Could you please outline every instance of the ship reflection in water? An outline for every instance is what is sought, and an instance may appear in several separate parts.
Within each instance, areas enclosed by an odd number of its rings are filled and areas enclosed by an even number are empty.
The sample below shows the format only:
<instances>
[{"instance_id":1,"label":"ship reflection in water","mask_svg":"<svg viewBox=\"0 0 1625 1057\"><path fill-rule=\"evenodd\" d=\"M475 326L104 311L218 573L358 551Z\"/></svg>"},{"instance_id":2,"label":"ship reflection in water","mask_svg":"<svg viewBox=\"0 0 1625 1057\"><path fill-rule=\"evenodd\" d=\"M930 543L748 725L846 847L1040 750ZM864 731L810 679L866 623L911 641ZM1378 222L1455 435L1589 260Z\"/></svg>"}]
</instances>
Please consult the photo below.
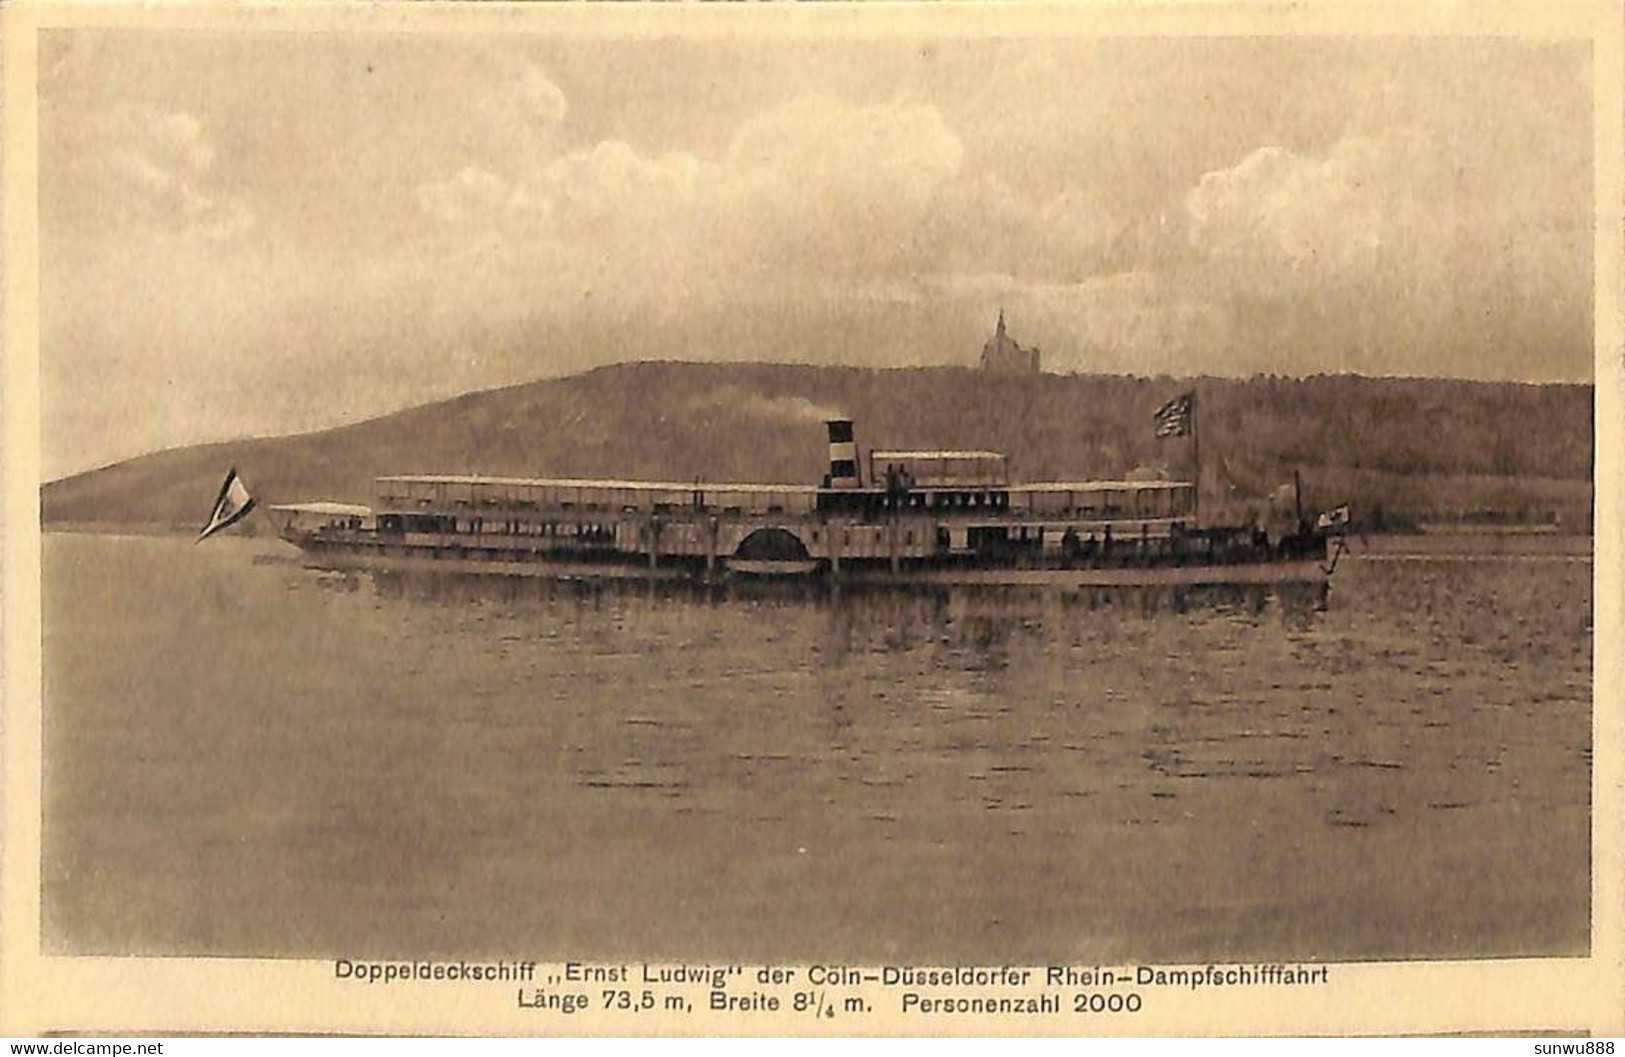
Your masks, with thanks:
<instances>
[{"instance_id":1,"label":"ship reflection in water","mask_svg":"<svg viewBox=\"0 0 1625 1057\"><path fill-rule=\"evenodd\" d=\"M827 608L853 620L863 615L912 625L922 617L937 630L950 634L980 620L1005 632L1022 626L1022 614L1078 610L1148 615L1209 610L1260 615L1273 608L1285 623L1302 625L1326 605L1330 594L1319 584L1153 585L1046 587L951 585L838 585L820 581L745 579L715 583L695 581L581 578L570 580L421 569L310 570L318 586L344 594L368 588L380 599L454 605L487 602L523 605L566 599L604 604L619 598L680 605L731 605L784 604Z\"/></svg>"},{"instance_id":2,"label":"ship reflection in water","mask_svg":"<svg viewBox=\"0 0 1625 1057\"><path fill-rule=\"evenodd\" d=\"M694 958L778 962L995 964L1576 954L1589 944L1590 563L1350 562L1325 609L1313 588L871 589L550 580L376 570L341 574L305 568L278 543L51 536L46 540L44 936L54 951L321 956L520 956L548 959Z\"/></svg>"}]
</instances>

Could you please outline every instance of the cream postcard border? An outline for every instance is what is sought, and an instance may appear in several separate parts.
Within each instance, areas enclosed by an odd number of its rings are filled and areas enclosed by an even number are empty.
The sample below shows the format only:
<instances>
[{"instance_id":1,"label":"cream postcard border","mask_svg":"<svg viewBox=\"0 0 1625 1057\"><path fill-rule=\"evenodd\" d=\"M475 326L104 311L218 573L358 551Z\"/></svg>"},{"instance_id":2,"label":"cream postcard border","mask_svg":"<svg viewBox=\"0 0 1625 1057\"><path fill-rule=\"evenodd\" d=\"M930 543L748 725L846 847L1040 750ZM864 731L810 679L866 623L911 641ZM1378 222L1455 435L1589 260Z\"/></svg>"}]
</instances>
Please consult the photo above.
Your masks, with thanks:
<instances>
[{"instance_id":1,"label":"cream postcard border","mask_svg":"<svg viewBox=\"0 0 1625 1057\"><path fill-rule=\"evenodd\" d=\"M1618 3L1391 4L1387 3L1034 4L853 2L817 5L649 4L50 4L21 0L0 9L4 147L3 336L0 390L3 503L0 507L0 680L0 1036L62 1032L174 1034L215 1032L518 1035L532 1034L941 1034L1320 1035L1539 1031L1625 1035L1625 780L1625 520L1625 221L1625 12ZM89 26L277 32L540 33L584 38L635 33L759 38L813 36L1500 36L1592 40L1596 174L1594 688L1592 852L1592 949L1590 958L1340 964L1326 987L1272 991L1225 989L1167 994L1139 1016L1087 1019L1065 1013L1043 1020L974 1016L911 1018L881 1012L825 1025L793 1013L623 1019L598 1011L545 1020L519 1009L494 985L401 984L366 989L334 980L332 962L173 958L45 957L39 948L41 719L40 613L37 84L38 34L43 29Z\"/></svg>"}]
</instances>

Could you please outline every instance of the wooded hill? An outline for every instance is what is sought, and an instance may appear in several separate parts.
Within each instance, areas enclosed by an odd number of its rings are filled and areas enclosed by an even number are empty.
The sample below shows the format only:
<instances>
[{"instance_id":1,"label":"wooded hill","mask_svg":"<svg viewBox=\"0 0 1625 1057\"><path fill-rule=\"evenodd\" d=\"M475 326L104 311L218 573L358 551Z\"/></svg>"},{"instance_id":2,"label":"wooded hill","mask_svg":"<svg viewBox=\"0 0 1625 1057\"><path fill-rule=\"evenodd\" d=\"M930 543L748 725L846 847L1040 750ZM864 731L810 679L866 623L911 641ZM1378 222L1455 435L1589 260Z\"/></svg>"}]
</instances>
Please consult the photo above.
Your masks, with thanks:
<instances>
[{"instance_id":1,"label":"wooded hill","mask_svg":"<svg viewBox=\"0 0 1625 1057\"><path fill-rule=\"evenodd\" d=\"M44 522L193 526L205 519L226 468L233 464L263 503L324 499L370 502L374 476L396 472L817 483L826 468L825 417L854 418L860 448L973 448L1006 451L1017 480L1119 478L1137 469L1162 467L1178 478L1190 474L1190 441L1153 438L1153 412L1172 396L1195 389L1203 468L1204 514L1235 517L1300 471L1307 505L1350 503L1370 529L1404 528L1423 521L1560 522L1578 530L1591 524L1592 387L1326 376L1308 378L1188 379L1045 375L1001 378L968 368L868 369L792 365L649 362L603 367L581 375L468 394L341 428L300 435L202 445L151 454L47 484L41 491Z\"/></svg>"}]
</instances>

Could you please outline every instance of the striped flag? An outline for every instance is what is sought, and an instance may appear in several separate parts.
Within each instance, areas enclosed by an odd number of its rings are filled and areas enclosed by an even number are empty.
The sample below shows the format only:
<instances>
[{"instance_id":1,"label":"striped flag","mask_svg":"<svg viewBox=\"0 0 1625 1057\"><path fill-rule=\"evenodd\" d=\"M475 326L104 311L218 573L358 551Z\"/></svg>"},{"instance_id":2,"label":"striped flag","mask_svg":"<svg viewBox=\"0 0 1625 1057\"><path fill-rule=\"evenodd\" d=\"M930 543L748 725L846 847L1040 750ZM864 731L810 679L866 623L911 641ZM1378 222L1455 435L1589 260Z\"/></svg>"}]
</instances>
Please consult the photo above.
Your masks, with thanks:
<instances>
[{"instance_id":1,"label":"striped flag","mask_svg":"<svg viewBox=\"0 0 1625 1057\"><path fill-rule=\"evenodd\" d=\"M1330 510L1321 512L1317 517L1315 525L1317 530L1326 531L1345 528L1351 523L1351 510L1350 505L1345 503Z\"/></svg>"},{"instance_id":2,"label":"striped flag","mask_svg":"<svg viewBox=\"0 0 1625 1057\"><path fill-rule=\"evenodd\" d=\"M208 522L203 528L195 542L200 542L246 517L252 510L256 503L237 474L235 468L230 468L226 476Z\"/></svg>"},{"instance_id":3,"label":"striped flag","mask_svg":"<svg viewBox=\"0 0 1625 1057\"><path fill-rule=\"evenodd\" d=\"M1171 400L1160 408L1154 416L1155 426L1155 436L1159 438L1189 435L1191 431L1194 393L1188 392Z\"/></svg>"}]
</instances>

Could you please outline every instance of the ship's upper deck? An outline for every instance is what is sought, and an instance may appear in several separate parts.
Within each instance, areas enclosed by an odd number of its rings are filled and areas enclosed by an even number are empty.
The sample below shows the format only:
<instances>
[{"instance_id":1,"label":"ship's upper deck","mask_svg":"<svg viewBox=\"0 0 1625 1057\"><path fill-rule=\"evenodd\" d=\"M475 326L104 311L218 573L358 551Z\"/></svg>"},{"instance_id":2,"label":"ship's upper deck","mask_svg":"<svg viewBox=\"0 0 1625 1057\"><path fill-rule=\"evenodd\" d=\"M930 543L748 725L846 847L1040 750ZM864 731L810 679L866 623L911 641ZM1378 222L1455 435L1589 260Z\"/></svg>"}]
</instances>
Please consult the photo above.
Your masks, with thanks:
<instances>
[{"instance_id":1,"label":"ship's upper deck","mask_svg":"<svg viewBox=\"0 0 1625 1057\"><path fill-rule=\"evenodd\" d=\"M382 492L389 486L426 486L452 489L477 488L488 490L516 489L519 493L539 489L679 493L691 497L695 492L781 495L813 495L830 492L887 494L885 487L842 489L786 484L696 481L687 483L597 478L529 478L431 474L427 475L389 475L375 478ZM1092 479L998 485L995 490L1012 493L1101 492L1126 492L1188 489L1193 486L1187 481L1161 480L1141 481ZM919 491L951 490L941 486L916 485Z\"/></svg>"},{"instance_id":2,"label":"ship's upper deck","mask_svg":"<svg viewBox=\"0 0 1625 1057\"><path fill-rule=\"evenodd\" d=\"M767 483L646 481L590 478L533 478L430 474L385 476L376 479L383 507L400 511L510 510L527 511L690 513L805 516L814 514L871 517L887 511L959 517L970 516L993 517L1071 515L1083 517L1178 517L1189 506L1194 487L1189 482L1108 480L1056 481L1009 485L900 482L894 478L890 487L836 488Z\"/></svg>"},{"instance_id":3,"label":"ship's upper deck","mask_svg":"<svg viewBox=\"0 0 1625 1057\"><path fill-rule=\"evenodd\" d=\"M469 475L432 475L392 475L375 478L379 485L479 486L484 488L551 489L589 489L644 492L663 491L691 493L697 490L765 494L812 494L824 490L815 486L765 483L693 482L670 482L597 478L528 478Z\"/></svg>"},{"instance_id":4,"label":"ship's upper deck","mask_svg":"<svg viewBox=\"0 0 1625 1057\"><path fill-rule=\"evenodd\" d=\"M461 475L393 475L377 478L380 500L386 505L412 509L476 507L530 509L551 508L608 511L713 508L742 512L807 513L816 508L819 490L816 486L765 483L683 482L586 478L532 478Z\"/></svg>"}]
</instances>

